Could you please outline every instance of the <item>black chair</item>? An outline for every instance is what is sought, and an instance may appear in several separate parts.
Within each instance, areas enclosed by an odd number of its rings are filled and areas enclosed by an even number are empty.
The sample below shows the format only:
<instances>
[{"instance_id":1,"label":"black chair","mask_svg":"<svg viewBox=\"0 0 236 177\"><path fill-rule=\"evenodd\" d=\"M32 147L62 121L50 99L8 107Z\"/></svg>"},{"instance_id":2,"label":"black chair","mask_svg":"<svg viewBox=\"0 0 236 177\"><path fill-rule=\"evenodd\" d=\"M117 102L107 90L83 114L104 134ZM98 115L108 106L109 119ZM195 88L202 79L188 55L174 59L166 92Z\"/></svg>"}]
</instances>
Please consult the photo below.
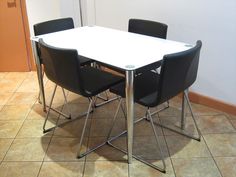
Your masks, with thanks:
<instances>
[{"instance_id":1,"label":"black chair","mask_svg":"<svg viewBox=\"0 0 236 177\"><path fill-rule=\"evenodd\" d=\"M181 52L173 54L165 55L162 62L160 74L152 72L146 72L142 74L135 77L134 82L134 101L139 104L148 108L146 114L148 119L151 123L160 153L162 154L162 150L159 142L157 134L155 130L153 120L149 109L157 106L161 104L174 97L180 93L184 92L184 97L187 102L198 134L197 137L193 136L182 131L173 130L174 131L181 134L194 139L200 141L201 135L195 120L189 100L187 91L190 86L195 82L197 75L199 60L200 52L202 44L202 41L197 41L196 46L186 51ZM110 91L125 98L125 83L123 82L111 88ZM165 164L163 154L161 157L163 164L163 169L147 162L145 163L165 173ZM171 129L170 127L156 123L165 128ZM112 127L113 127L116 119L116 115L114 118ZM142 160L138 157L134 157L140 160ZM114 148L115 146L110 143ZM135 121L139 122L140 120Z\"/></svg>"},{"instance_id":2,"label":"black chair","mask_svg":"<svg viewBox=\"0 0 236 177\"><path fill-rule=\"evenodd\" d=\"M130 19L129 21L128 28L128 32L130 32L145 35L153 37L157 37L159 38L166 39L167 35L167 31L168 27L166 24L158 22L146 20L138 19ZM135 71L137 75L138 74L149 71L154 70L155 70L161 66L161 61L159 61L138 69ZM99 64L115 71L124 75L125 73L125 71L119 68L105 64ZM169 103L167 100L167 106L164 108L160 110L154 112L151 114L155 114L160 111L169 107Z\"/></svg>"},{"instance_id":3,"label":"black chair","mask_svg":"<svg viewBox=\"0 0 236 177\"><path fill-rule=\"evenodd\" d=\"M33 27L35 36L51 33L66 30L75 28L74 27L74 23L72 18L62 18L58 19L42 22L34 25ZM80 59L81 66L82 65L90 65L92 61L92 60L89 59L81 56ZM39 56L40 64L43 64L41 58L40 50L38 44L36 44L37 55ZM51 109L59 113L65 117L70 118L70 115L66 115L59 111L53 108ZM67 102L64 89L62 89L65 100L65 102ZM43 99L45 100L44 86L42 91L43 93ZM38 97L39 102L41 102L40 99L40 93ZM41 77L43 77L44 72L42 72ZM55 87L57 87L56 85ZM41 69L42 71L42 68Z\"/></svg>"},{"instance_id":4,"label":"black chair","mask_svg":"<svg viewBox=\"0 0 236 177\"><path fill-rule=\"evenodd\" d=\"M129 21L128 28L128 32L140 34L148 36L155 37L159 38L166 39L167 35L167 31L168 27L166 24L158 22L148 20L138 19L130 19ZM139 74L148 71L155 70L161 66L161 61L159 61L157 62L144 67L140 68L136 70L136 74ZM104 65L107 67L114 70L119 73L125 74L125 71L118 68L107 65Z\"/></svg>"},{"instance_id":5,"label":"black chair","mask_svg":"<svg viewBox=\"0 0 236 177\"><path fill-rule=\"evenodd\" d=\"M80 59L76 50L70 49L61 49L50 46L46 44L40 39L39 42L42 62L44 67L45 73L49 80L53 81L57 85L70 91L85 97L89 99L89 107L86 113L85 112L86 117L79 145L79 149L78 154L80 153L82 143L89 115L95 103L95 99L96 95L123 81L123 78L101 70L95 68L90 66L81 66ZM47 121L49 117L49 110L43 126L44 132L50 131L60 125L55 126L46 130L45 128ZM53 92L49 107L53 106L52 105L55 92Z\"/></svg>"}]
</instances>

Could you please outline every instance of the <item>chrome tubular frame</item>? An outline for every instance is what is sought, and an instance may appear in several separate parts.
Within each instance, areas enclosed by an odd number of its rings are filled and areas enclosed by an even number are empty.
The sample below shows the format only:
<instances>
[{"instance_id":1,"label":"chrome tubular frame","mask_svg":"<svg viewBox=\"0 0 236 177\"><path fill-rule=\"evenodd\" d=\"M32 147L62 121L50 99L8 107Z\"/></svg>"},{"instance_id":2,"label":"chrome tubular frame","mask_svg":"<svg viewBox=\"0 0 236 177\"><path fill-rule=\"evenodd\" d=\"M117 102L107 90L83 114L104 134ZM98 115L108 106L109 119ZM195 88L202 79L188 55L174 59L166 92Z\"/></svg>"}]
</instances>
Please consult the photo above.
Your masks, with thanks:
<instances>
[{"instance_id":1,"label":"chrome tubular frame","mask_svg":"<svg viewBox=\"0 0 236 177\"><path fill-rule=\"evenodd\" d=\"M64 125L75 120L84 116L87 115L87 112L81 114L77 117L75 119L71 119L71 113L69 116L60 111L56 109L52 108L52 104L54 99L57 87L57 85L55 85L52 95L51 99L49 104L47 113L43 126L43 133L46 133L50 131L55 129L56 128ZM56 112L66 118L69 119L69 120L60 124L56 123L56 125L50 128L46 129L46 126L49 116L51 110ZM62 90L64 97L65 100L64 105L68 106L68 102L66 97L64 89L62 87ZM92 110L91 111L92 113Z\"/></svg>"},{"instance_id":2,"label":"chrome tubular frame","mask_svg":"<svg viewBox=\"0 0 236 177\"><path fill-rule=\"evenodd\" d=\"M154 165L151 163L139 157L140 156L133 155L131 156L138 160L148 165L153 168L158 170L164 173L166 172L166 165L164 159L163 152L160 144L158 138L153 121L149 108L146 115L150 118L147 119L150 120L150 121L155 138L157 145L157 146L160 151L161 160L163 165L163 167L161 167ZM109 139L113 128L116 120L117 114L121 106L122 100L120 100L118 107L118 108L114 117L112 126L110 130L107 138L107 142L106 143L116 149L126 154L128 154L129 153L125 150L118 147L111 143L114 140L123 135L127 133L127 130L122 132L118 135ZM146 119L146 116L134 121L134 125L135 124L141 121Z\"/></svg>"},{"instance_id":3,"label":"chrome tubular frame","mask_svg":"<svg viewBox=\"0 0 236 177\"><path fill-rule=\"evenodd\" d=\"M182 131L179 131L172 128L168 126L161 123L155 123L157 122L153 123L159 126L167 129L174 132L182 135L195 140L200 141L201 139L201 134L199 129L193 112L192 109L188 96L188 92L186 89L183 94L182 100L183 99L185 99L185 101L182 101L182 103L182 110L184 106L185 108L185 103L183 103L183 102L187 101L188 106L191 114L191 116L193 120L194 125L197 131L197 136L191 135ZM181 120L181 124L180 126L181 130L184 130L185 126L185 111L186 110L182 111Z\"/></svg>"}]
</instances>

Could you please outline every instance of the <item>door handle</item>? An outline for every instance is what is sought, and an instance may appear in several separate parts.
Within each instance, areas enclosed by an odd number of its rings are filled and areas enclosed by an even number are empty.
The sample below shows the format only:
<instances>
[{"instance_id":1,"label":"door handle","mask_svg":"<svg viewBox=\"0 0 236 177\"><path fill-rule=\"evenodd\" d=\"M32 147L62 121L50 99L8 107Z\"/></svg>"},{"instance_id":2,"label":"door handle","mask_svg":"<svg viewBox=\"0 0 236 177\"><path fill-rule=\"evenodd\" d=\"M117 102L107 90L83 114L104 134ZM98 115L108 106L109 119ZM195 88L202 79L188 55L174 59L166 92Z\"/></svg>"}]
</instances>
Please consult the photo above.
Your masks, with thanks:
<instances>
[{"instance_id":1,"label":"door handle","mask_svg":"<svg viewBox=\"0 0 236 177\"><path fill-rule=\"evenodd\" d=\"M7 7L10 8L16 7L16 0L15 0L11 2L7 2Z\"/></svg>"}]
</instances>

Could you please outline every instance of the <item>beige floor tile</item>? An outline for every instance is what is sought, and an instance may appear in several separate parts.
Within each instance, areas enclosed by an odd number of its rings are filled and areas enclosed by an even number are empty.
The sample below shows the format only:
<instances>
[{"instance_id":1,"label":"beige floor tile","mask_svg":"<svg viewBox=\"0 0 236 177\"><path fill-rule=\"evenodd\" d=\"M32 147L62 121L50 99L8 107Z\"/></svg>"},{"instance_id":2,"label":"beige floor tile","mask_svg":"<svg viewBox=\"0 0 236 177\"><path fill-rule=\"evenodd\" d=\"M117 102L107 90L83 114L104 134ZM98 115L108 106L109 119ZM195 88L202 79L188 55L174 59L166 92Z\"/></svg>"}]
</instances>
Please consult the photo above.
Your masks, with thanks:
<instances>
[{"instance_id":1,"label":"beige floor tile","mask_svg":"<svg viewBox=\"0 0 236 177\"><path fill-rule=\"evenodd\" d=\"M226 114L229 119L231 119L236 120L236 115L228 114Z\"/></svg>"},{"instance_id":2,"label":"beige floor tile","mask_svg":"<svg viewBox=\"0 0 236 177\"><path fill-rule=\"evenodd\" d=\"M27 77L17 89L16 92L39 92L39 89L38 82L37 78L31 77Z\"/></svg>"},{"instance_id":3,"label":"beige floor tile","mask_svg":"<svg viewBox=\"0 0 236 177\"><path fill-rule=\"evenodd\" d=\"M6 76L7 72L0 72L0 79L2 79Z\"/></svg>"},{"instance_id":4,"label":"beige floor tile","mask_svg":"<svg viewBox=\"0 0 236 177\"><path fill-rule=\"evenodd\" d=\"M202 134L217 133L226 133L235 132L235 130L233 126L232 126L230 122L227 118L226 116L222 115L217 115L213 116L203 116L197 117L197 121L201 132Z\"/></svg>"},{"instance_id":5,"label":"beige floor tile","mask_svg":"<svg viewBox=\"0 0 236 177\"><path fill-rule=\"evenodd\" d=\"M33 78L37 80L38 79L37 76L37 72L35 71L30 71L32 72L27 72L27 78Z\"/></svg>"},{"instance_id":6,"label":"beige floor tile","mask_svg":"<svg viewBox=\"0 0 236 177\"><path fill-rule=\"evenodd\" d=\"M92 137L107 136L111 127L112 123L112 119L97 119L93 117L92 120L90 132L90 136ZM115 124L112 130L112 134L110 135L116 135L121 132L125 130L125 120L123 119L118 119L115 123Z\"/></svg>"},{"instance_id":7,"label":"beige floor tile","mask_svg":"<svg viewBox=\"0 0 236 177\"><path fill-rule=\"evenodd\" d=\"M85 166L85 168L84 177L111 177L109 176L116 177L128 177L128 164L125 162L116 162L102 161L98 161L96 162L87 162Z\"/></svg>"},{"instance_id":8,"label":"beige floor tile","mask_svg":"<svg viewBox=\"0 0 236 177\"><path fill-rule=\"evenodd\" d=\"M181 127L181 117L161 117L160 119L162 124L168 127L177 131L178 132L185 133L192 136L197 137L198 133L193 120L192 117L188 116L187 115L185 125L185 129L183 130L179 127ZM183 136L179 134L166 128L163 128L164 135L168 135ZM154 122L156 122L155 120Z\"/></svg>"},{"instance_id":9,"label":"beige floor tile","mask_svg":"<svg viewBox=\"0 0 236 177\"><path fill-rule=\"evenodd\" d=\"M154 136L147 136L139 137L141 136L137 137L134 137L133 144L133 154L140 157L140 158L145 159L154 160L161 159L160 155L160 151L157 146ZM88 156L88 160L117 160L126 160L127 156L119 151L115 149L110 149L112 148L106 146L92 153ZM126 137L123 136L111 142L117 147L126 151L127 149L127 142ZM158 136L159 141L162 149L164 158L169 157L169 156L166 144L165 144L163 136ZM107 138L103 137L103 140L100 136L101 139L96 138L90 139L90 146L93 146L103 142Z\"/></svg>"},{"instance_id":10,"label":"beige floor tile","mask_svg":"<svg viewBox=\"0 0 236 177\"><path fill-rule=\"evenodd\" d=\"M216 166L212 158L191 158L189 159L174 159L172 160L176 175L176 177L221 177L221 175Z\"/></svg>"},{"instance_id":11,"label":"beige floor tile","mask_svg":"<svg viewBox=\"0 0 236 177\"><path fill-rule=\"evenodd\" d=\"M12 144L4 159L4 161L42 161L44 157L46 151L50 140L50 138L29 138L25 139L15 139Z\"/></svg>"},{"instance_id":12,"label":"beige floor tile","mask_svg":"<svg viewBox=\"0 0 236 177\"><path fill-rule=\"evenodd\" d=\"M82 177L83 173L83 171L84 163L80 162L44 162L40 171L39 176L40 177Z\"/></svg>"},{"instance_id":13,"label":"beige floor tile","mask_svg":"<svg viewBox=\"0 0 236 177\"><path fill-rule=\"evenodd\" d=\"M0 92L0 105L5 105L8 101L13 95L13 93L9 92Z\"/></svg>"},{"instance_id":14,"label":"beige floor tile","mask_svg":"<svg viewBox=\"0 0 236 177\"><path fill-rule=\"evenodd\" d=\"M46 114L43 110L43 106L40 104L34 104L30 112L27 117L27 119L32 119L41 120L39 119L44 120L46 116Z\"/></svg>"},{"instance_id":15,"label":"beige floor tile","mask_svg":"<svg viewBox=\"0 0 236 177\"><path fill-rule=\"evenodd\" d=\"M46 116L47 113L43 111L43 107L42 105L37 103L38 104L34 104L30 112L27 117L27 119L41 120L45 120ZM53 111L51 111L49 116L50 120L53 119L54 121L58 119L59 115ZM53 105L53 108L55 108L59 110L61 110L61 106L59 105Z\"/></svg>"},{"instance_id":16,"label":"beige floor tile","mask_svg":"<svg viewBox=\"0 0 236 177\"><path fill-rule=\"evenodd\" d=\"M0 138L14 138L17 134L23 123L23 121L0 121Z\"/></svg>"},{"instance_id":17,"label":"beige floor tile","mask_svg":"<svg viewBox=\"0 0 236 177\"><path fill-rule=\"evenodd\" d=\"M23 124L16 137L17 138L22 138L39 137L51 137L53 131L51 131L47 133L44 134L43 131L43 127L44 121L42 120L26 120ZM45 128L49 128L55 126L55 125L56 124L49 121L48 122Z\"/></svg>"},{"instance_id":18,"label":"beige floor tile","mask_svg":"<svg viewBox=\"0 0 236 177\"><path fill-rule=\"evenodd\" d=\"M112 161L114 160L125 161L127 160L127 156L123 152L119 151L112 147L108 145L105 145L91 153L86 157L86 161L90 161L107 160ZM93 138L89 138L88 150L89 149L93 148L100 144L106 141L106 137L95 137ZM116 141L116 145L120 147L122 147L126 144L124 142L120 141Z\"/></svg>"},{"instance_id":19,"label":"beige floor tile","mask_svg":"<svg viewBox=\"0 0 236 177\"><path fill-rule=\"evenodd\" d=\"M82 133L83 127L85 122L85 118L83 117L81 118L80 118L71 122L67 123L66 124L59 127L55 129L54 133L54 137L67 137L76 138L80 138ZM88 120L84 136L87 137L89 136L89 133L91 121L89 120ZM68 120L63 119L65 120L59 120L59 124L64 122Z\"/></svg>"},{"instance_id":20,"label":"beige floor tile","mask_svg":"<svg viewBox=\"0 0 236 177\"><path fill-rule=\"evenodd\" d=\"M8 72L6 76L5 75L4 79L9 80L14 80L12 79L19 80L24 80L26 77L27 79L27 77L29 73L30 72Z\"/></svg>"},{"instance_id":21,"label":"beige floor tile","mask_svg":"<svg viewBox=\"0 0 236 177\"><path fill-rule=\"evenodd\" d=\"M4 157L11 144L13 140L14 139L7 139L3 138L5 139L0 139L0 161L3 160Z\"/></svg>"},{"instance_id":22,"label":"beige floor tile","mask_svg":"<svg viewBox=\"0 0 236 177\"><path fill-rule=\"evenodd\" d=\"M134 129L134 136L154 136L154 134L150 121L143 120L140 122L135 124ZM158 126L155 126L155 128L157 135L163 135L162 128ZM156 118L155 121L155 122L159 122Z\"/></svg>"},{"instance_id":23,"label":"beige floor tile","mask_svg":"<svg viewBox=\"0 0 236 177\"><path fill-rule=\"evenodd\" d=\"M230 120L230 121L235 129L236 129L236 119L234 120Z\"/></svg>"},{"instance_id":24,"label":"beige floor tile","mask_svg":"<svg viewBox=\"0 0 236 177\"><path fill-rule=\"evenodd\" d=\"M217 165L220 170L223 177L235 177L236 171L236 157L216 157L215 160Z\"/></svg>"},{"instance_id":25,"label":"beige floor tile","mask_svg":"<svg viewBox=\"0 0 236 177\"><path fill-rule=\"evenodd\" d=\"M194 114L199 116L202 115L210 116L213 115L221 114L222 112L218 110L202 105L193 103L191 103L193 111Z\"/></svg>"},{"instance_id":26,"label":"beige floor tile","mask_svg":"<svg viewBox=\"0 0 236 177\"><path fill-rule=\"evenodd\" d=\"M134 160L133 160L132 164L129 165L129 177L175 177L174 171L171 162L169 158L167 159L165 159L166 167L166 173L163 173L141 162ZM153 164L158 166L159 167L163 168L162 161L158 160L160 161L150 162Z\"/></svg>"},{"instance_id":27,"label":"beige floor tile","mask_svg":"<svg viewBox=\"0 0 236 177\"><path fill-rule=\"evenodd\" d=\"M181 108L175 107L170 106L170 107L158 113L159 117L180 117L181 115Z\"/></svg>"},{"instance_id":28,"label":"beige floor tile","mask_svg":"<svg viewBox=\"0 0 236 177\"><path fill-rule=\"evenodd\" d=\"M177 96L173 97L173 98L169 100L169 105L172 107L181 108L182 104L182 97L180 96Z\"/></svg>"},{"instance_id":29,"label":"beige floor tile","mask_svg":"<svg viewBox=\"0 0 236 177\"><path fill-rule=\"evenodd\" d=\"M10 105L6 106L8 105L4 106L0 112L0 120L23 120L25 119L27 114L28 114L30 110L30 106L28 105Z\"/></svg>"},{"instance_id":30,"label":"beige floor tile","mask_svg":"<svg viewBox=\"0 0 236 177\"><path fill-rule=\"evenodd\" d=\"M0 80L0 85L1 91L0 91L1 93L6 92L12 92L16 91L19 86L20 86L23 81L24 80L18 80L14 79L10 80L9 80L4 79Z\"/></svg>"},{"instance_id":31,"label":"beige floor tile","mask_svg":"<svg viewBox=\"0 0 236 177\"><path fill-rule=\"evenodd\" d=\"M37 177L40 167L42 162L3 162L0 166L0 177Z\"/></svg>"},{"instance_id":32,"label":"beige floor tile","mask_svg":"<svg viewBox=\"0 0 236 177\"><path fill-rule=\"evenodd\" d=\"M51 82L47 82L45 86L45 95L46 103L49 104L51 100L52 95L55 85L55 84L50 81ZM53 100L54 105L55 104L59 104L63 105L64 103L65 102L63 93L61 87L58 86L56 91L55 96ZM66 96L68 93L68 92L66 89L65 92Z\"/></svg>"},{"instance_id":33,"label":"beige floor tile","mask_svg":"<svg viewBox=\"0 0 236 177\"><path fill-rule=\"evenodd\" d=\"M87 113L88 107L90 105L81 103L74 104L68 103L70 104L64 105L63 109L63 113L64 113L69 115L70 113L72 118L76 118L85 113L86 111ZM94 115L91 112L90 116Z\"/></svg>"},{"instance_id":34,"label":"beige floor tile","mask_svg":"<svg viewBox=\"0 0 236 177\"><path fill-rule=\"evenodd\" d=\"M7 105L17 105L24 104L33 105L37 99L37 93L21 92L15 92L12 97L11 97L7 103Z\"/></svg>"},{"instance_id":35,"label":"beige floor tile","mask_svg":"<svg viewBox=\"0 0 236 177\"><path fill-rule=\"evenodd\" d=\"M82 161L85 159L83 158L79 159L77 158L77 154L79 143L79 139L75 138L55 138L53 137L46 154L45 161ZM84 151L87 146L87 138L84 138L84 140L82 146L82 152L84 152Z\"/></svg>"},{"instance_id":36,"label":"beige floor tile","mask_svg":"<svg viewBox=\"0 0 236 177\"><path fill-rule=\"evenodd\" d=\"M134 137L133 148L133 153L138 156L144 159L154 160L159 159L161 159L160 151L157 145L156 140L154 136L144 136L142 137ZM158 140L162 149L164 158L169 157L169 155L165 141L163 136L158 136Z\"/></svg>"},{"instance_id":37,"label":"beige floor tile","mask_svg":"<svg viewBox=\"0 0 236 177\"><path fill-rule=\"evenodd\" d=\"M213 134L203 135L210 150L213 156L217 157L218 156L224 157L236 156L236 133L231 133L233 134Z\"/></svg>"},{"instance_id":38,"label":"beige floor tile","mask_svg":"<svg viewBox=\"0 0 236 177\"><path fill-rule=\"evenodd\" d=\"M118 101L115 101L111 102L102 106L99 107L95 109L93 113L93 117L97 119L101 118L104 119L113 119L114 116L118 106ZM123 117L123 114L121 109L120 108L118 115L118 117Z\"/></svg>"},{"instance_id":39,"label":"beige floor tile","mask_svg":"<svg viewBox=\"0 0 236 177\"><path fill-rule=\"evenodd\" d=\"M166 139L169 150L172 159L173 158L183 158L202 157L210 157L210 154L205 143L203 139L200 142L186 137L180 136L166 136Z\"/></svg>"},{"instance_id":40,"label":"beige floor tile","mask_svg":"<svg viewBox=\"0 0 236 177\"><path fill-rule=\"evenodd\" d=\"M2 110L3 106L4 105L0 105L0 112Z\"/></svg>"}]
</instances>

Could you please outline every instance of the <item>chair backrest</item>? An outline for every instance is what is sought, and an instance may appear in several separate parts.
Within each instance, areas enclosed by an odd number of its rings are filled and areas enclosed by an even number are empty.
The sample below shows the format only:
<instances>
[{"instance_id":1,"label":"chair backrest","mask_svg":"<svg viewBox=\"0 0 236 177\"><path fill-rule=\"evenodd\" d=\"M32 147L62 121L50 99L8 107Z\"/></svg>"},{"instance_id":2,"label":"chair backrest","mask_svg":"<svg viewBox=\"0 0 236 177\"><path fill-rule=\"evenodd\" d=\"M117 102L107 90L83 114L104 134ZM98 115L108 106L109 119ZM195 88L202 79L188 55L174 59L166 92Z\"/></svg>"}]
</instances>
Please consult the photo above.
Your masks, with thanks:
<instances>
[{"instance_id":1,"label":"chair backrest","mask_svg":"<svg viewBox=\"0 0 236 177\"><path fill-rule=\"evenodd\" d=\"M167 35L167 32L168 26L165 24L153 21L138 19L130 19L129 22L128 31L131 32L146 35L150 36L155 37L166 39Z\"/></svg>"},{"instance_id":2,"label":"chair backrest","mask_svg":"<svg viewBox=\"0 0 236 177\"><path fill-rule=\"evenodd\" d=\"M61 31L74 28L74 23L72 18L60 18L62 19L57 19L43 22L36 24L33 27L35 36L40 35L46 34L49 33ZM40 50L38 44L36 46L37 53L39 57L40 61L41 64L42 62L42 61L40 57Z\"/></svg>"},{"instance_id":3,"label":"chair backrest","mask_svg":"<svg viewBox=\"0 0 236 177\"><path fill-rule=\"evenodd\" d=\"M70 29L74 28L74 23L72 18L60 18L62 19L57 19L43 22L36 24L33 26L34 30L34 34L36 35L40 35L54 32Z\"/></svg>"},{"instance_id":4,"label":"chair backrest","mask_svg":"<svg viewBox=\"0 0 236 177\"><path fill-rule=\"evenodd\" d=\"M80 94L84 94L83 80L81 74L80 62L77 50L69 49L63 49L50 46L45 43L40 38L39 43L41 54L41 58L43 62L45 74L49 79L58 85L70 91Z\"/></svg>"},{"instance_id":5,"label":"chair backrest","mask_svg":"<svg viewBox=\"0 0 236 177\"><path fill-rule=\"evenodd\" d=\"M198 69L200 53L202 43L201 41L197 41L195 46L189 50L173 54L165 55L163 59L163 62L161 68L159 84L157 98L157 103L155 104L159 104L164 102L177 95L185 90L191 86L195 81L197 77L197 73Z\"/></svg>"}]
</instances>

